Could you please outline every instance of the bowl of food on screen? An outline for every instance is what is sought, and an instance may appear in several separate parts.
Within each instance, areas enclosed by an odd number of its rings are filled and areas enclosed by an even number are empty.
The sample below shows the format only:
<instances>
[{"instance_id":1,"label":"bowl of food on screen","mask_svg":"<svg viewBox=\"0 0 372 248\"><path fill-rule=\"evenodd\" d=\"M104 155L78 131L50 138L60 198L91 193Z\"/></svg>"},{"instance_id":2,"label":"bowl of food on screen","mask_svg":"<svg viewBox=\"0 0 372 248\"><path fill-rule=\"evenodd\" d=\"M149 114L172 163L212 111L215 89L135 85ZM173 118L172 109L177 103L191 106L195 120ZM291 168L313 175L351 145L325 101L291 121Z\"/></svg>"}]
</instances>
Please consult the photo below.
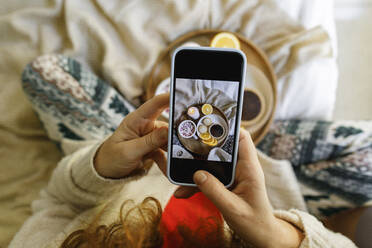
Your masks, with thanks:
<instances>
[{"instance_id":1,"label":"bowl of food on screen","mask_svg":"<svg viewBox=\"0 0 372 248\"><path fill-rule=\"evenodd\" d=\"M201 142L209 146L214 146L221 145L226 137L227 136L228 124L226 121L224 116L220 116L224 114L219 112L213 113L213 107L209 108L208 104L204 104L202 107L202 117L198 120L197 125L197 135L200 139Z\"/></svg>"},{"instance_id":2,"label":"bowl of food on screen","mask_svg":"<svg viewBox=\"0 0 372 248\"><path fill-rule=\"evenodd\" d=\"M211 114L212 115L208 115L201 119L197 125L197 134L201 141L203 143L210 146L216 146L222 142L226 137L226 131L228 127L224 120L219 116Z\"/></svg>"},{"instance_id":3,"label":"bowl of food on screen","mask_svg":"<svg viewBox=\"0 0 372 248\"><path fill-rule=\"evenodd\" d=\"M196 125L193 121L189 120L183 120L178 126L178 132L181 137L187 139L195 137L196 129Z\"/></svg>"},{"instance_id":4,"label":"bowl of food on screen","mask_svg":"<svg viewBox=\"0 0 372 248\"><path fill-rule=\"evenodd\" d=\"M219 123L215 123L209 126L209 132L213 138L218 139L222 138L225 134L225 130L226 131L223 125L220 125Z\"/></svg>"}]
</instances>

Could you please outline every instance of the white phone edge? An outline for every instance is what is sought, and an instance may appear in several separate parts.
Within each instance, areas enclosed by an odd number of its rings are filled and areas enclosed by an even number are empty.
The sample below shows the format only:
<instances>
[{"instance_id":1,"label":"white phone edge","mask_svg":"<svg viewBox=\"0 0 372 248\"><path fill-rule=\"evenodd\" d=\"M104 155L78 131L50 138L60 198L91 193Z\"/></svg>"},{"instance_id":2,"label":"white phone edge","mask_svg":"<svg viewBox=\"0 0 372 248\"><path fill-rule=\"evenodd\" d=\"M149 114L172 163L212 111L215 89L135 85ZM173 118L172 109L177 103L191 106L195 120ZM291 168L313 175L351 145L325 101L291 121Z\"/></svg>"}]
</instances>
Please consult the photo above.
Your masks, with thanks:
<instances>
[{"instance_id":1,"label":"white phone edge","mask_svg":"<svg viewBox=\"0 0 372 248\"><path fill-rule=\"evenodd\" d=\"M245 54L241 51L236 49L226 48L197 47L178 47L174 52L172 56L171 67L170 91L169 116L168 144L167 157L167 177L169 181L173 184L183 186L196 186L196 184L184 183L180 183L173 180L170 176L170 163L172 154L171 154L172 136L173 128L173 104L174 92L173 88L174 82L174 63L176 55L179 51L184 50L198 50L219 51L223 51L234 52L238 53L242 56L243 60L243 69L244 67L242 78L242 82L240 85L240 93L239 100L240 98L239 106L239 110L236 117L236 124L238 127L235 136L239 138L235 139L234 146L235 148L233 152L233 169L232 174L233 176L231 180L225 187L227 188L231 186L234 182L235 178L235 172L236 168L239 139L240 124L241 122L242 109L244 88L246 77L246 58Z\"/></svg>"}]
</instances>

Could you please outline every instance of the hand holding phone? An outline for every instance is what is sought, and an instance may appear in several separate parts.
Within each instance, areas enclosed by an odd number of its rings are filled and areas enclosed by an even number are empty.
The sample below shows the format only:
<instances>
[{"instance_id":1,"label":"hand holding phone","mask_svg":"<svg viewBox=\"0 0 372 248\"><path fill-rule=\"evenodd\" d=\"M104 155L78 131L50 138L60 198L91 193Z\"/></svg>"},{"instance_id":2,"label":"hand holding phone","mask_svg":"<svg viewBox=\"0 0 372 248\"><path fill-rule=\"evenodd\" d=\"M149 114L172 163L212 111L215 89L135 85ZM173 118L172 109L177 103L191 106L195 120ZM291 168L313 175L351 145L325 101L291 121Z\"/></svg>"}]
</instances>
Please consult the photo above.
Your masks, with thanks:
<instances>
[{"instance_id":1,"label":"hand holding phone","mask_svg":"<svg viewBox=\"0 0 372 248\"><path fill-rule=\"evenodd\" d=\"M192 175L198 170L205 170L212 174L227 187L233 184L237 158L238 140L242 106L242 97L245 80L246 61L245 56L240 50L232 49L193 47L194 48L181 47L174 52L172 63L172 69L170 93L170 107L169 130L167 176L172 183L180 185L195 186Z\"/></svg>"},{"instance_id":2,"label":"hand holding phone","mask_svg":"<svg viewBox=\"0 0 372 248\"><path fill-rule=\"evenodd\" d=\"M242 129L240 132L238 160L236 170L235 183L231 191L225 188L221 182L211 174L205 171L199 171L194 174L194 180L199 188L181 186L174 194L176 198L186 198L190 197L199 190L210 200L211 200L220 211L229 227L241 238L246 242L256 247L299 247L303 237L301 231L291 224L274 216L273 210L269 201L265 185L264 175L258 159L255 147L248 132Z\"/></svg>"}]
</instances>

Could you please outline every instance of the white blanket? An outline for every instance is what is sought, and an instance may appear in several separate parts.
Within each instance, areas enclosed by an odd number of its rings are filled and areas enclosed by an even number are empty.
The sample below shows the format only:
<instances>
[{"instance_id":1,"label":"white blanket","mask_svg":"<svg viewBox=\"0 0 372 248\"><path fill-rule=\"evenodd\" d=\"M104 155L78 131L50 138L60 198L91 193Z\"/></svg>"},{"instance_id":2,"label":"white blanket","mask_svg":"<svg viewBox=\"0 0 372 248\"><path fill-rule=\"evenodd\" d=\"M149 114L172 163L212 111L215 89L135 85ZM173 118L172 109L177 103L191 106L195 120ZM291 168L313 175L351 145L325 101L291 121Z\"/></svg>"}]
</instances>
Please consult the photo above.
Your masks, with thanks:
<instances>
[{"instance_id":1,"label":"white blanket","mask_svg":"<svg viewBox=\"0 0 372 248\"><path fill-rule=\"evenodd\" d=\"M288 77L279 78L278 87L280 94L276 116L279 119L301 118L306 119L322 119L331 120L336 98L336 93L338 82L338 69L336 60L337 54L337 42L334 15L334 0L295 0L275 0L279 7L295 20L307 29L310 29L319 26L326 30L330 38L332 50L332 56L308 61L305 65L298 68Z\"/></svg>"}]
</instances>

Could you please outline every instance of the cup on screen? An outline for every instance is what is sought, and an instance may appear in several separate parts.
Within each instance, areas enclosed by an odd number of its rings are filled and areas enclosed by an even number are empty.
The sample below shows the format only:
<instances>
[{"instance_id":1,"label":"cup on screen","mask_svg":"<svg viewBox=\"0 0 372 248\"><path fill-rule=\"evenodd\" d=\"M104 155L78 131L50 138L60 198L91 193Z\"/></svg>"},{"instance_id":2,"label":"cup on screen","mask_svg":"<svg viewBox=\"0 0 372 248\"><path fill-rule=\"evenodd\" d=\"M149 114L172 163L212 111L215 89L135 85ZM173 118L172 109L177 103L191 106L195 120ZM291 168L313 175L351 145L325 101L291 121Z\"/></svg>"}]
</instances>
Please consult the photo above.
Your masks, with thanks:
<instances>
[{"instance_id":1,"label":"cup on screen","mask_svg":"<svg viewBox=\"0 0 372 248\"><path fill-rule=\"evenodd\" d=\"M213 138L219 139L220 138L224 136L225 132L225 128L221 125L217 123L213 124L209 127L209 132Z\"/></svg>"},{"instance_id":2,"label":"cup on screen","mask_svg":"<svg viewBox=\"0 0 372 248\"><path fill-rule=\"evenodd\" d=\"M190 138L194 136L196 132L196 125L193 121L189 120L185 120L181 122L178 127L178 132L180 135L182 137L188 139L186 138Z\"/></svg>"}]
</instances>

